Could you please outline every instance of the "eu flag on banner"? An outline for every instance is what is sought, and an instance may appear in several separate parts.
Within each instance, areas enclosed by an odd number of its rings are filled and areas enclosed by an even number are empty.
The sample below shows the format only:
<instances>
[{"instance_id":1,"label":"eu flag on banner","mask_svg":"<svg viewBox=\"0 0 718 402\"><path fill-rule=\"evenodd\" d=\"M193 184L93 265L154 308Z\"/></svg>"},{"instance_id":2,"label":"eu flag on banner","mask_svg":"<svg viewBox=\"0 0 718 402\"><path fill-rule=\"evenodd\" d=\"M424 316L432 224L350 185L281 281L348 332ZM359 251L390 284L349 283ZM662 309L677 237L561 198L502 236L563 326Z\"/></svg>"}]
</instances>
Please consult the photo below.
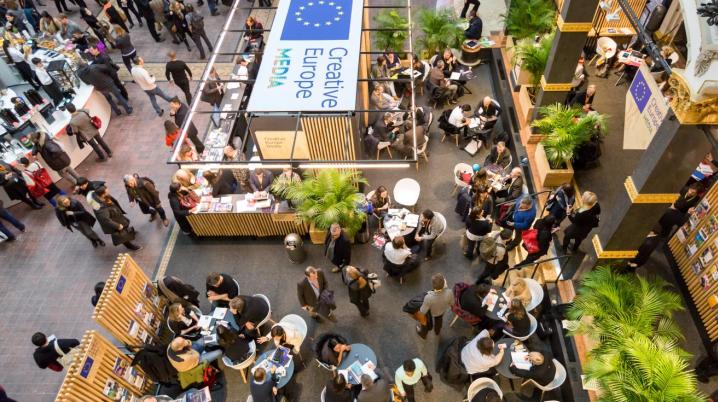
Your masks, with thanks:
<instances>
[{"instance_id":1,"label":"eu flag on banner","mask_svg":"<svg viewBox=\"0 0 718 402\"><path fill-rule=\"evenodd\" d=\"M636 75L630 87L630 92L637 106L640 113L642 113L646 106L652 94L650 89L641 71L639 70Z\"/></svg>"},{"instance_id":2,"label":"eu flag on banner","mask_svg":"<svg viewBox=\"0 0 718 402\"><path fill-rule=\"evenodd\" d=\"M351 22L352 0L291 0L281 36L281 40L348 40Z\"/></svg>"}]
</instances>

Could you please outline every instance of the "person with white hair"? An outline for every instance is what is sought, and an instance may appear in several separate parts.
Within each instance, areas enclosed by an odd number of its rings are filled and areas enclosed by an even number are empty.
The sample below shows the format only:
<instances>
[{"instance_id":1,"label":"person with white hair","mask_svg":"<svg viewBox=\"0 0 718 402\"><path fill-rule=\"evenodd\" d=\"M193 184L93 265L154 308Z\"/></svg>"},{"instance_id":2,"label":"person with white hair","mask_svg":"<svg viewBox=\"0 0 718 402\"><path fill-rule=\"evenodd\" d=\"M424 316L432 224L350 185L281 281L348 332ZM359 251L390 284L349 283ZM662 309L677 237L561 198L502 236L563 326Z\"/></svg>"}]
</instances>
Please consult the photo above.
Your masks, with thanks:
<instances>
[{"instance_id":1,"label":"person with white hair","mask_svg":"<svg viewBox=\"0 0 718 402\"><path fill-rule=\"evenodd\" d=\"M154 182L149 177L141 177L136 173L132 175L125 175L123 179L125 187L131 206L138 204L143 214L150 215L150 222L154 221L158 215L166 228L170 223L163 208L159 197L159 193L156 189Z\"/></svg>"}]
</instances>

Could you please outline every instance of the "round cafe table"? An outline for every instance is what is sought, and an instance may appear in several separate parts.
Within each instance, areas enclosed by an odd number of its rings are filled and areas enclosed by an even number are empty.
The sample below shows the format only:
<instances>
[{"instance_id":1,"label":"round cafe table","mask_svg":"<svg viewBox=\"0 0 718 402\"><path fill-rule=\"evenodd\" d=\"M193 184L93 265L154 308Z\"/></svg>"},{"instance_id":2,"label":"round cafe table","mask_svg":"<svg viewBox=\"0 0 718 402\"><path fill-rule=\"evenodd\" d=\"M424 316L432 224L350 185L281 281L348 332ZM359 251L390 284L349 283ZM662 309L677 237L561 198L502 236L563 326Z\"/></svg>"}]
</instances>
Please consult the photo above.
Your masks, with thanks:
<instances>
[{"instance_id":1,"label":"round cafe table","mask_svg":"<svg viewBox=\"0 0 718 402\"><path fill-rule=\"evenodd\" d=\"M506 348L504 352L503 358L500 364L495 367L498 373L509 379L516 379L521 378L511 373L509 368L512 361L511 354L511 350L513 345L516 340L513 338L505 337L494 343L495 344L493 353L495 354L499 352L499 345L506 345Z\"/></svg>"},{"instance_id":2,"label":"round cafe table","mask_svg":"<svg viewBox=\"0 0 718 402\"><path fill-rule=\"evenodd\" d=\"M366 345L360 343L350 344L351 349L347 355L344 358L341 363L337 368L339 370L345 370L355 362L359 362L362 366L366 361L371 361L375 367L378 367L378 363L376 355L372 349ZM350 381L354 386L359 384L354 383Z\"/></svg>"},{"instance_id":3,"label":"round cafe table","mask_svg":"<svg viewBox=\"0 0 718 402\"><path fill-rule=\"evenodd\" d=\"M280 389L287 385L291 379L294 371L294 360L293 358L289 360L289 364L285 368L285 373L282 377L277 373L276 373L278 380L277 388ZM261 363L265 360L270 358L271 355L274 351L274 349L270 349L261 354L254 365L255 369Z\"/></svg>"},{"instance_id":4,"label":"round cafe table","mask_svg":"<svg viewBox=\"0 0 718 402\"><path fill-rule=\"evenodd\" d=\"M386 215L384 218L383 223L384 227L388 229L395 226L401 228L401 224L406 222L398 216ZM416 230L416 227L410 227L405 225L404 229L400 231L400 236L404 237L409 235Z\"/></svg>"},{"instance_id":5,"label":"round cafe table","mask_svg":"<svg viewBox=\"0 0 718 402\"><path fill-rule=\"evenodd\" d=\"M498 298L492 309L486 309L486 316L491 319L498 321L503 319L497 315L502 310L501 304L507 304L506 300L503 294L505 289L500 287L492 286L492 290L497 294Z\"/></svg>"}]
</instances>

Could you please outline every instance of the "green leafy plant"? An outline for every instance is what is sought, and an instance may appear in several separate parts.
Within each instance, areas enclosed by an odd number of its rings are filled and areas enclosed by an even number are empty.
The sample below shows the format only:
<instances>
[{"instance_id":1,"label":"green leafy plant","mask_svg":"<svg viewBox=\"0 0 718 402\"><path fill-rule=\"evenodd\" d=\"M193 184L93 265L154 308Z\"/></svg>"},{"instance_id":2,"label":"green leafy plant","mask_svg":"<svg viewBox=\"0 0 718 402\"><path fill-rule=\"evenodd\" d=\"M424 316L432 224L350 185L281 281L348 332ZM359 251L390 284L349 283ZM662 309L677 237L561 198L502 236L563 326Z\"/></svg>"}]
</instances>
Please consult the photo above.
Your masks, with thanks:
<instances>
[{"instance_id":1,"label":"green leafy plant","mask_svg":"<svg viewBox=\"0 0 718 402\"><path fill-rule=\"evenodd\" d=\"M705 400L697 392L694 374L688 368L688 354L676 345L682 337L680 330L672 319L672 313L682 309L679 295L667 289L667 283L659 279L651 280L618 273L607 266L600 266L586 276L568 313L569 318L580 322L571 335L584 334L598 342L589 353L589 361L584 371L588 378L599 381L601 389L600 401L625 401L648 402L656 401L677 402L700 401Z\"/></svg>"},{"instance_id":2,"label":"green leafy plant","mask_svg":"<svg viewBox=\"0 0 718 402\"><path fill-rule=\"evenodd\" d=\"M378 13L374 18L378 29L384 29L387 31L375 31L375 47L380 50L391 49L396 52L401 52L408 37L409 31L409 24L407 19L402 16L395 10L388 10Z\"/></svg>"},{"instance_id":3,"label":"green leafy plant","mask_svg":"<svg viewBox=\"0 0 718 402\"><path fill-rule=\"evenodd\" d=\"M359 205L363 200L363 195L358 192L358 185L367 182L359 173L332 169L323 169L318 172L308 171L305 175L305 179L301 182L288 184L283 192L296 206L297 217L302 220L313 223L317 229L324 230L328 229L332 223L338 223L352 236L359 230L366 217L365 213L359 209Z\"/></svg>"},{"instance_id":4,"label":"green leafy plant","mask_svg":"<svg viewBox=\"0 0 718 402\"><path fill-rule=\"evenodd\" d=\"M595 113L583 114L580 108L567 106L558 103L539 108L539 112L543 117L532 122L531 126L546 136L541 142L550 166L555 169L559 168L574 158L577 147L591 139L598 132L606 132L606 116Z\"/></svg>"},{"instance_id":5,"label":"green leafy plant","mask_svg":"<svg viewBox=\"0 0 718 402\"><path fill-rule=\"evenodd\" d=\"M429 56L432 54L441 52L446 48L456 48L460 45L464 38L464 32L458 21L451 11L444 9L437 11L425 8L421 8L416 15L417 25L420 31L420 35L415 41L417 49Z\"/></svg>"},{"instance_id":6,"label":"green leafy plant","mask_svg":"<svg viewBox=\"0 0 718 402\"><path fill-rule=\"evenodd\" d=\"M531 90L535 90L540 84L541 77L544 73L548 60L550 51L552 46L555 34L551 33L540 40L537 45L533 40L528 39L520 41L517 46L512 61L514 64L520 61L521 67L527 71L532 75Z\"/></svg>"},{"instance_id":7,"label":"green leafy plant","mask_svg":"<svg viewBox=\"0 0 718 402\"><path fill-rule=\"evenodd\" d=\"M507 30L515 39L533 38L537 35L541 35L550 32L555 25L556 21L556 10L553 0L512 0L507 13L501 15L505 24Z\"/></svg>"}]
</instances>

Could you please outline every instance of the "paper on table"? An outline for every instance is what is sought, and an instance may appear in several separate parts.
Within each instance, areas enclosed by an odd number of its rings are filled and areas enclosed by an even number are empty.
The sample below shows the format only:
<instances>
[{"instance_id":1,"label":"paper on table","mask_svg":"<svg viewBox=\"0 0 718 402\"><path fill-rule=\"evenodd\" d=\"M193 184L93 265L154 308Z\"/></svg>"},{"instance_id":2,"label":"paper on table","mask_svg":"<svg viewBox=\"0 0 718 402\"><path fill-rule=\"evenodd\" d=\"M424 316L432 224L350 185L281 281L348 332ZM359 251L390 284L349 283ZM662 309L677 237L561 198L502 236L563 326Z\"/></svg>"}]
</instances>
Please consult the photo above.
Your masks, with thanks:
<instances>
[{"instance_id":1,"label":"paper on table","mask_svg":"<svg viewBox=\"0 0 718 402\"><path fill-rule=\"evenodd\" d=\"M405 222L407 227L417 227L419 222L419 215L415 214L409 214L405 216Z\"/></svg>"},{"instance_id":2,"label":"paper on table","mask_svg":"<svg viewBox=\"0 0 718 402\"><path fill-rule=\"evenodd\" d=\"M228 90L233 89L239 88L240 87L240 83L236 82L230 82L232 83L228 83L226 87Z\"/></svg>"},{"instance_id":3,"label":"paper on table","mask_svg":"<svg viewBox=\"0 0 718 402\"><path fill-rule=\"evenodd\" d=\"M202 315L199 319L198 325L202 328L202 329L207 330L211 324L212 316L204 315Z\"/></svg>"},{"instance_id":4,"label":"paper on table","mask_svg":"<svg viewBox=\"0 0 718 402\"><path fill-rule=\"evenodd\" d=\"M366 361L361 367L362 372L367 375L368 375L373 379L371 380L376 380L378 377L376 373L375 372L375 365L370 361Z\"/></svg>"},{"instance_id":5,"label":"paper on table","mask_svg":"<svg viewBox=\"0 0 718 402\"><path fill-rule=\"evenodd\" d=\"M395 216L400 214L401 210L399 209L389 208L388 211L388 215L390 215Z\"/></svg>"},{"instance_id":6,"label":"paper on table","mask_svg":"<svg viewBox=\"0 0 718 402\"><path fill-rule=\"evenodd\" d=\"M461 73L459 72L452 72L450 76L451 81L452 80L456 80L460 79L461 75Z\"/></svg>"},{"instance_id":7,"label":"paper on table","mask_svg":"<svg viewBox=\"0 0 718 402\"><path fill-rule=\"evenodd\" d=\"M237 100L239 98L240 94L238 93L233 93L230 98L232 99L230 100Z\"/></svg>"},{"instance_id":8,"label":"paper on table","mask_svg":"<svg viewBox=\"0 0 718 402\"><path fill-rule=\"evenodd\" d=\"M236 208L237 212L251 212L256 211L256 207L253 205L249 205L247 201L248 200L238 200L236 204Z\"/></svg>"},{"instance_id":9,"label":"paper on table","mask_svg":"<svg viewBox=\"0 0 718 402\"><path fill-rule=\"evenodd\" d=\"M528 352L519 352L515 351L511 353L512 361L517 368L523 370L529 370L532 365L528 360Z\"/></svg>"},{"instance_id":10,"label":"paper on table","mask_svg":"<svg viewBox=\"0 0 718 402\"><path fill-rule=\"evenodd\" d=\"M213 311L212 318L219 319L224 319L225 316L227 312L227 308L218 307Z\"/></svg>"},{"instance_id":11,"label":"paper on table","mask_svg":"<svg viewBox=\"0 0 718 402\"><path fill-rule=\"evenodd\" d=\"M469 128L475 128L479 126L480 124L480 119L478 118L471 118L469 122Z\"/></svg>"}]
</instances>

